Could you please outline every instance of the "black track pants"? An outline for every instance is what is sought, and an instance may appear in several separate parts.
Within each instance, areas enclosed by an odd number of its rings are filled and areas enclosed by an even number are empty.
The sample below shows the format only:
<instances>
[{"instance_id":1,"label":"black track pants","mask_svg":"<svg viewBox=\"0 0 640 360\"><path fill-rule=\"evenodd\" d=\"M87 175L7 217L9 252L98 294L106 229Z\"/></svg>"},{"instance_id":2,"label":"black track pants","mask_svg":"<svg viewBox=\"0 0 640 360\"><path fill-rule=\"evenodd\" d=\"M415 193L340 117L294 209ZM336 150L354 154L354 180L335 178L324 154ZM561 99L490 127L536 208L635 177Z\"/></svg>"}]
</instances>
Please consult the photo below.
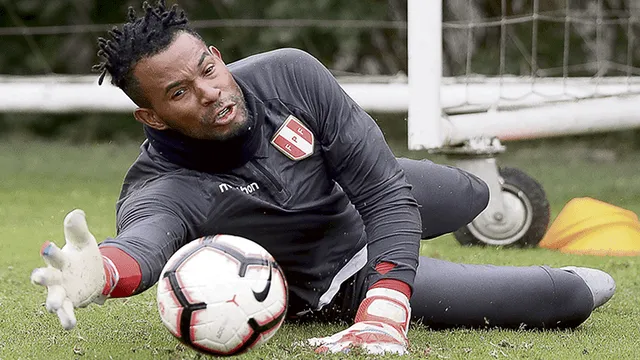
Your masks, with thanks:
<instances>
[{"instance_id":1,"label":"black track pants","mask_svg":"<svg viewBox=\"0 0 640 360\"><path fill-rule=\"evenodd\" d=\"M413 318L433 328L466 327L545 328L576 327L590 316L593 306L593 301L589 288L579 276L567 271L540 266L516 267L459 264L421 256L414 284L414 290L411 301ZM442 234L454 231L472 221L487 206L489 195L488 188L484 182L470 173L452 167L435 164L427 160L398 159L405 172L408 181L413 187L412 191L420 207L424 239L432 238Z\"/></svg>"},{"instance_id":2,"label":"black track pants","mask_svg":"<svg viewBox=\"0 0 640 360\"><path fill-rule=\"evenodd\" d=\"M593 308L593 299L589 288L579 276L569 271L540 266L519 267L461 264L430 258L420 257L411 303L413 318L432 328L471 327L536 328L565 328L576 327L589 317Z\"/></svg>"},{"instance_id":3,"label":"black track pants","mask_svg":"<svg viewBox=\"0 0 640 360\"><path fill-rule=\"evenodd\" d=\"M420 206L420 213L422 220L422 239L429 239L443 234L452 232L469 223L487 206L489 198L489 191L487 185L479 178L465 171L452 167L436 164L427 160L413 160L400 157L398 160L405 173L407 180L412 186L412 192Z\"/></svg>"}]
</instances>

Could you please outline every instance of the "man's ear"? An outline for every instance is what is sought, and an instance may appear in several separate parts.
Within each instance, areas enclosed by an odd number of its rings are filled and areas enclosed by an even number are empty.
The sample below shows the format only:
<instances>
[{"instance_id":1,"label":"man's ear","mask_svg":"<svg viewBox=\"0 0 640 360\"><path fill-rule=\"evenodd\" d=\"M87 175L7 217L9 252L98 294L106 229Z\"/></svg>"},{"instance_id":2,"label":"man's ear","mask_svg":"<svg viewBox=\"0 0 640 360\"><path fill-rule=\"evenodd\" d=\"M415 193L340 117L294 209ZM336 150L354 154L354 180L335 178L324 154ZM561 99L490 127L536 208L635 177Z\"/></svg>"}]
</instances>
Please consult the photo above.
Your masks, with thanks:
<instances>
[{"instance_id":1,"label":"man's ear","mask_svg":"<svg viewBox=\"0 0 640 360\"><path fill-rule=\"evenodd\" d=\"M138 121L152 128L159 130L165 130L169 128L157 115L152 109L144 108L137 108L134 112L134 118Z\"/></svg>"},{"instance_id":2,"label":"man's ear","mask_svg":"<svg viewBox=\"0 0 640 360\"><path fill-rule=\"evenodd\" d=\"M216 56L222 60L222 57L220 52L217 48L213 46L209 46L209 50L212 55Z\"/></svg>"}]
</instances>

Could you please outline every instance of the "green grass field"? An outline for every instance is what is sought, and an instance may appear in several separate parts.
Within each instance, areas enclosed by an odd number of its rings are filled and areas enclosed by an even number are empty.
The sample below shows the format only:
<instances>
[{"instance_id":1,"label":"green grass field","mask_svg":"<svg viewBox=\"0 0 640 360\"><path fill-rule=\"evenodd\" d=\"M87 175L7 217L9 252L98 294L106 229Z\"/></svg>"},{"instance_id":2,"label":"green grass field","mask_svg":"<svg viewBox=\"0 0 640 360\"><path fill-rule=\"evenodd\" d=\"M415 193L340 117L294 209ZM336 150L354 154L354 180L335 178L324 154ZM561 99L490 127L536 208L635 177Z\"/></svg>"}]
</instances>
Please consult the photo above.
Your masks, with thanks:
<instances>
[{"instance_id":1,"label":"green grass field","mask_svg":"<svg viewBox=\"0 0 640 360\"><path fill-rule=\"evenodd\" d=\"M204 357L180 344L161 325L155 303L155 288L137 297L110 301L102 307L93 305L77 312L78 327L70 332L62 330L55 316L47 313L44 307L45 290L29 283L30 270L43 265L37 251L46 239L63 246L61 223L66 213L77 207L86 211L91 230L98 239L114 235L114 206L125 171L137 155L137 144L71 146L58 143L11 140L0 144L0 326L0 359L84 359L192 359ZM450 235L423 244L422 254L459 262L519 265L544 264L559 266L571 264L601 268L611 273L617 281L618 291L610 302L596 311L584 324L574 331L537 331L469 330L435 331L416 325L410 330L411 358L456 359L634 359L640 358L639 262L637 258L576 256L540 249L461 248ZM555 216L566 202L574 197L591 196L640 213L640 168L637 150L611 156L596 156L584 147L568 145L540 149L533 145L522 145L500 157L500 162L526 171L545 186ZM318 356L309 349L291 344L308 337L328 335L343 328L342 324L301 326L285 324L272 341L257 350L242 356L246 359L346 358L340 355ZM352 353L351 359L373 358ZM412 157L425 156L419 153L410 153Z\"/></svg>"}]
</instances>

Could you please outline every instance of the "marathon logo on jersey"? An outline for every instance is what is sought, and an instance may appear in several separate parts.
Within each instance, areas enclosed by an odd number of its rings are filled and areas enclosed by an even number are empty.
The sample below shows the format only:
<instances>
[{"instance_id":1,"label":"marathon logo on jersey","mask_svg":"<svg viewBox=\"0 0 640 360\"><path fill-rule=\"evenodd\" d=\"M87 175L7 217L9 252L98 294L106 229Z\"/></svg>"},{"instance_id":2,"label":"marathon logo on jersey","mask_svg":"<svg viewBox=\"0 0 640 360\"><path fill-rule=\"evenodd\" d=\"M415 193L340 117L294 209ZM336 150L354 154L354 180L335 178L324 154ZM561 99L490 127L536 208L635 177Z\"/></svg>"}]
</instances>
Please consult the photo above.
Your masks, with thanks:
<instances>
[{"instance_id":1,"label":"marathon logo on jersey","mask_svg":"<svg viewBox=\"0 0 640 360\"><path fill-rule=\"evenodd\" d=\"M302 122L292 115L290 115L271 140L271 144L288 157L293 160L301 160L313 154L314 138L313 134Z\"/></svg>"},{"instance_id":2,"label":"marathon logo on jersey","mask_svg":"<svg viewBox=\"0 0 640 360\"><path fill-rule=\"evenodd\" d=\"M235 186L225 183L221 183L219 186L219 191L222 193L232 189L236 189L241 191L247 194L251 194L259 190L260 188L258 184L254 182L250 184L248 184L245 186Z\"/></svg>"}]
</instances>

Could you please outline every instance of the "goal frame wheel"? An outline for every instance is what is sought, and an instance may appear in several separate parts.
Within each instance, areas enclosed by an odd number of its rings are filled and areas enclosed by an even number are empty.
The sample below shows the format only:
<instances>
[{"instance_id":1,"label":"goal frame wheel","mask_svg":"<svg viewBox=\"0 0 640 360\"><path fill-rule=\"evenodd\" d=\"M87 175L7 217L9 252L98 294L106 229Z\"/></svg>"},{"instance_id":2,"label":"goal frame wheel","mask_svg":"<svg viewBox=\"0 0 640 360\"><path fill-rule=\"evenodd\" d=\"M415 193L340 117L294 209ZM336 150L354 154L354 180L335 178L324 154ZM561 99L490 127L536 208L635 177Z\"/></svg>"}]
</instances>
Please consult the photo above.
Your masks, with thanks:
<instances>
[{"instance_id":1,"label":"goal frame wheel","mask_svg":"<svg viewBox=\"0 0 640 360\"><path fill-rule=\"evenodd\" d=\"M469 224L454 232L454 236L461 245L470 246L474 245L489 246L524 247L535 247L542 239L549 225L550 219L550 206L542 185L523 171L513 167L501 167L498 169L500 186L502 193L504 208L503 217L496 219L480 215Z\"/></svg>"}]
</instances>

